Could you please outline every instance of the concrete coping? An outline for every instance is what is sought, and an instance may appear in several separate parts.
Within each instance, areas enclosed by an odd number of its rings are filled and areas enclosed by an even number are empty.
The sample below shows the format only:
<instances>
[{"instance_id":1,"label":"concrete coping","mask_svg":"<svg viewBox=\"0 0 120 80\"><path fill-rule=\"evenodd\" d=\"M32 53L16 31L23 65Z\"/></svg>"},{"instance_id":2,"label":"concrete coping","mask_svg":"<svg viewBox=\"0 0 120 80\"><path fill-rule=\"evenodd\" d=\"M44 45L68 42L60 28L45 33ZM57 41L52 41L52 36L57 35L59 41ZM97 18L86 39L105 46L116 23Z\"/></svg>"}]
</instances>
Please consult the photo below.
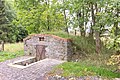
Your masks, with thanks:
<instances>
[{"instance_id":1,"label":"concrete coping","mask_svg":"<svg viewBox=\"0 0 120 80\"><path fill-rule=\"evenodd\" d=\"M26 68L37 63L38 63L38 61L30 64L26 66L15 64L21 62L35 58L36 57L31 57L23 60L19 60L12 63L9 63L8 66L19 68L21 69Z\"/></svg>"},{"instance_id":2,"label":"concrete coping","mask_svg":"<svg viewBox=\"0 0 120 80\"><path fill-rule=\"evenodd\" d=\"M27 68L37 64L42 63L46 61L55 60L55 59L46 58L42 60L35 62L25 66L16 64L17 63L25 61L30 59L34 59L36 57L29 57L29 58L16 61L15 61L12 63L7 64L8 66L21 69ZM61 64L62 63L67 61L64 61L60 60ZM57 60L56 59L56 61L57 61Z\"/></svg>"}]
</instances>

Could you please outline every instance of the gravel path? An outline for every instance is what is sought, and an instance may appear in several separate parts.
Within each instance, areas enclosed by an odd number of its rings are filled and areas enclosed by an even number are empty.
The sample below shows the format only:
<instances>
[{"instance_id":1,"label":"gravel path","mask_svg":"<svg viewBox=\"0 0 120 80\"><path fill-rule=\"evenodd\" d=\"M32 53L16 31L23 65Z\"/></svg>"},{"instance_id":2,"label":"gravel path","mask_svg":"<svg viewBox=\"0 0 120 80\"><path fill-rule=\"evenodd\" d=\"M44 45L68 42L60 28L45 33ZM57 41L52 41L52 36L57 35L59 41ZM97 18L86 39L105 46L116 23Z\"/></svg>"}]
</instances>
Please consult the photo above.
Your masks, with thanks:
<instances>
[{"instance_id":1,"label":"gravel path","mask_svg":"<svg viewBox=\"0 0 120 80\"><path fill-rule=\"evenodd\" d=\"M26 68L22 69L9 66L7 64L11 63L17 60L22 60L28 58L27 56L23 56L25 57L20 57L15 59L4 61L6 62L1 62L0 65L0 80L44 80L43 77L45 73L49 72L52 68L54 66L59 64L63 62L64 61L60 61L53 59L46 59L39 61L40 62L36 64Z\"/></svg>"}]
</instances>

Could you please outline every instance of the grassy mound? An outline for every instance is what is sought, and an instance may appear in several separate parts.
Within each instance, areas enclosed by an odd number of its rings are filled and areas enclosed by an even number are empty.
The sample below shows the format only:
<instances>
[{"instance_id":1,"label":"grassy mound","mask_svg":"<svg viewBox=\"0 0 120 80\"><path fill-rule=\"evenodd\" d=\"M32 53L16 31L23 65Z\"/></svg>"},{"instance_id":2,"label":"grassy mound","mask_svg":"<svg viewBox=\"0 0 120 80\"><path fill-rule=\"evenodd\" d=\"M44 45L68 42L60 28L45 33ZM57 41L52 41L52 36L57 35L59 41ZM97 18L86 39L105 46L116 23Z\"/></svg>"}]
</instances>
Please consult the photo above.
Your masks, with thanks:
<instances>
[{"instance_id":1,"label":"grassy mound","mask_svg":"<svg viewBox=\"0 0 120 80\"><path fill-rule=\"evenodd\" d=\"M40 34L50 34L58 36L64 38L71 38L71 36L65 32L59 31L57 32L44 32Z\"/></svg>"}]
</instances>

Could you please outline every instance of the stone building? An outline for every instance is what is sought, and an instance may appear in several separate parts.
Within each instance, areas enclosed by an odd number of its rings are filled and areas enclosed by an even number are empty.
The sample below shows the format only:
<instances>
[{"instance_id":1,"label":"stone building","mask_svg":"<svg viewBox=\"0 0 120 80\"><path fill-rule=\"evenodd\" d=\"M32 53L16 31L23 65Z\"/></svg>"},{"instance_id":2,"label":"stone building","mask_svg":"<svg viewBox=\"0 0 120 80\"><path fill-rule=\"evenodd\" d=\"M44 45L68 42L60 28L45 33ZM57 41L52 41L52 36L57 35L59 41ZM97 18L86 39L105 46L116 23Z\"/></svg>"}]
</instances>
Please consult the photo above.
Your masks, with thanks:
<instances>
[{"instance_id":1,"label":"stone building","mask_svg":"<svg viewBox=\"0 0 120 80\"><path fill-rule=\"evenodd\" d=\"M72 41L71 39L67 39L59 37L54 35L46 34L34 34L36 35L31 35L24 39L24 47L25 55L34 56L38 57L37 61L38 60L40 60L45 58L49 58L63 60L67 60L67 61L71 60L73 50L72 47Z\"/></svg>"}]
</instances>

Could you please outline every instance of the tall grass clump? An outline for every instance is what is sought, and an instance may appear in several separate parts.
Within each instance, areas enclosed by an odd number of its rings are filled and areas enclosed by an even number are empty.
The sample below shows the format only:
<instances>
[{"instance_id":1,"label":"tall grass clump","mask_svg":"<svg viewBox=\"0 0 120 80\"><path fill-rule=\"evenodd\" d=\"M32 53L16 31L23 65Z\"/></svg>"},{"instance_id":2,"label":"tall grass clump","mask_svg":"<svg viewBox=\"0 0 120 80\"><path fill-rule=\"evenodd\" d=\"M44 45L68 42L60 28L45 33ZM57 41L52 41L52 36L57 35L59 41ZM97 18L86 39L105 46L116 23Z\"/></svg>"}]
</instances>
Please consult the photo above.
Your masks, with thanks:
<instances>
[{"instance_id":1,"label":"tall grass clump","mask_svg":"<svg viewBox=\"0 0 120 80\"><path fill-rule=\"evenodd\" d=\"M8 52L13 52L22 51L24 48L24 44L21 42L17 43L6 43L5 46L5 50L3 51Z\"/></svg>"},{"instance_id":2,"label":"tall grass clump","mask_svg":"<svg viewBox=\"0 0 120 80\"><path fill-rule=\"evenodd\" d=\"M4 48L5 50L1 52L0 53L0 62L10 59L15 58L21 56L25 55L24 54L24 47L23 43L19 42L21 43L6 43Z\"/></svg>"}]
</instances>

